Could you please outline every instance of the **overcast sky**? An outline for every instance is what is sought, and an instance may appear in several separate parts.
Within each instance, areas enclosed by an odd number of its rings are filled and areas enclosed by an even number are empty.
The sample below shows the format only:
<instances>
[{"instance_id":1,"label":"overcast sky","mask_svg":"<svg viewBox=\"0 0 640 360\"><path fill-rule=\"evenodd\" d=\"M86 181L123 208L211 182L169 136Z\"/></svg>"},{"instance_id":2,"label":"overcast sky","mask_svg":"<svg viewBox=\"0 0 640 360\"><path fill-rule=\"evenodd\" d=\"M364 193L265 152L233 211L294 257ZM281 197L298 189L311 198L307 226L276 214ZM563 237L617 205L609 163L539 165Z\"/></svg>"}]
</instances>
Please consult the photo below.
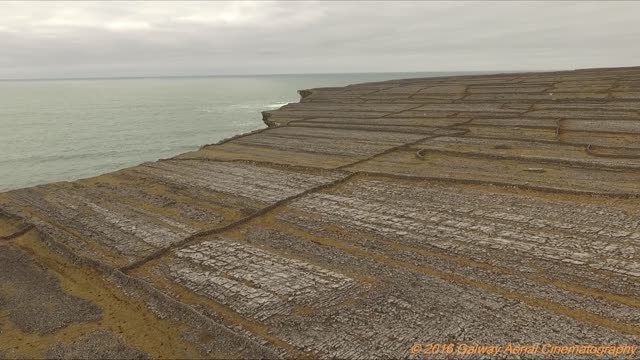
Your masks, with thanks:
<instances>
[{"instance_id":1,"label":"overcast sky","mask_svg":"<svg viewBox=\"0 0 640 360\"><path fill-rule=\"evenodd\" d=\"M588 67L640 65L640 2L388 2L177 2L0 2L0 78L34 78L299 73L352 72L468 71L569 69Z\"/></svg>"}]
</instances>

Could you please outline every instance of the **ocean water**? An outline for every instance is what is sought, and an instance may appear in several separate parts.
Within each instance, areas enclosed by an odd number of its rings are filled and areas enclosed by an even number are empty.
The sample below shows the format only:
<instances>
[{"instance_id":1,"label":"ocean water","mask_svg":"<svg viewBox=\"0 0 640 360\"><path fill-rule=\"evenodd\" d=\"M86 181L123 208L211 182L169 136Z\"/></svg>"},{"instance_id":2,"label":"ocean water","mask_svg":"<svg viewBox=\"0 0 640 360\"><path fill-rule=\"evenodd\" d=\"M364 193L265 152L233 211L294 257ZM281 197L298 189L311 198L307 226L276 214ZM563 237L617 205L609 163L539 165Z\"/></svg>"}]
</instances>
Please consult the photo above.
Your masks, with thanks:
<instances>
[{"instance_id":1,"label":"ocean water","mask_svg":"<svg viewBox=\"0 0 640 360\"><path fill-rule=\"evenodd\" d=\"M300 100L296 90L315 87L342 86L357 83L392 79L451 75L456 73L378 73L371 74L293 75L178 78L0 81L0 191L26 187L44 183L84 178L197 149L201 145L215 142L231 136L264 127L260 111L278 108L287 103Z\"/></svg>"}]
</instances>

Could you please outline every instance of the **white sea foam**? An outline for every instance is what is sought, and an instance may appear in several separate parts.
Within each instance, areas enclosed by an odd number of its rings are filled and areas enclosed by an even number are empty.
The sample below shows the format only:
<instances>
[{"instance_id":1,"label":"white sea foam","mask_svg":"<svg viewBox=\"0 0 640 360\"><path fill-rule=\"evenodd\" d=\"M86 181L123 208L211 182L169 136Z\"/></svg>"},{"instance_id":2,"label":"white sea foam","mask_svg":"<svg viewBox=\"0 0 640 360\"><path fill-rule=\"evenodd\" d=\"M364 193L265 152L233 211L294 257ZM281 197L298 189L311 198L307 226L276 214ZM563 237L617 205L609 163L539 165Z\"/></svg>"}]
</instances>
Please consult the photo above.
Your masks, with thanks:
<instances>
[{"instance_id":1,"label":"white sea foam","mask_svg":"<svg viewBox=\"0 0 640 360\"><path fill-rule=\"evenodd\" d=\"M270 108L272 109L281 107L285 105L287 105L290 103L277 103L273 104L270 104L265 107Z\"/></svg>"}]
</instances>

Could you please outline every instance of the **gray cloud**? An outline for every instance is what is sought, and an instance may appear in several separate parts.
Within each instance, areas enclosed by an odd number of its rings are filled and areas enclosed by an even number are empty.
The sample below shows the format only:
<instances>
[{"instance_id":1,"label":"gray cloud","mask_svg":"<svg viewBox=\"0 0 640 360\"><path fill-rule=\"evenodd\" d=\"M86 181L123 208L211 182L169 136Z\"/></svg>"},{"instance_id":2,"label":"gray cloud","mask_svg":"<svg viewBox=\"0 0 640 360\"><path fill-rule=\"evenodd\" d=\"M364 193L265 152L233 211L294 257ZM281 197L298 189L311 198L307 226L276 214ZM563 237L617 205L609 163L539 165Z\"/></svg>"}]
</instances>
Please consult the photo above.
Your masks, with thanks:
<instances>
[{"instance_id":1,"label":"gray cloud","mask_svg":"<svg viewBox=\"0 0 640 360\"><path fill-rule=\"evenodd\" d=\"M640 36L640 2L276 2L146 2L0 2L0 78L77 77L336 72L495 70L532 70L586 67L638 65Z\"/></svg>"}]
</instances>

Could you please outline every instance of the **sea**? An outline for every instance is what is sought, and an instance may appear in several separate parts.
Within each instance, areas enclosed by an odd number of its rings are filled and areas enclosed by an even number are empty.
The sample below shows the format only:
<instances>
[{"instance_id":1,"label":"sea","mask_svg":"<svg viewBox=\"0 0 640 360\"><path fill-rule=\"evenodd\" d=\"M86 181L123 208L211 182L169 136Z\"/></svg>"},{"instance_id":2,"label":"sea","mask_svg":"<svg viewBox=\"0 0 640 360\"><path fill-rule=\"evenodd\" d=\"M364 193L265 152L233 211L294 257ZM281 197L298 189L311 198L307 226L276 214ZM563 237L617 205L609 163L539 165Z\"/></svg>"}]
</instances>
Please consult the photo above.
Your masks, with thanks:
<instances>
[{"instance_id":1,"label":"sea","mask_svg":"<svg viewBox=\"0 0 640 360\"><path fill-rule=\"evenodd\" d=\"M198 149L201 145L213 143L232 136L265 127L260 111L276 109L288 103L300 101L296 90L319 87L345 86L351 84L393 79L457 75L469 73L430 72L426 73L384 73L194 77L42 80L0 80L0 192L47 183L85 178Z\"/></svg>"}]
</instances>

